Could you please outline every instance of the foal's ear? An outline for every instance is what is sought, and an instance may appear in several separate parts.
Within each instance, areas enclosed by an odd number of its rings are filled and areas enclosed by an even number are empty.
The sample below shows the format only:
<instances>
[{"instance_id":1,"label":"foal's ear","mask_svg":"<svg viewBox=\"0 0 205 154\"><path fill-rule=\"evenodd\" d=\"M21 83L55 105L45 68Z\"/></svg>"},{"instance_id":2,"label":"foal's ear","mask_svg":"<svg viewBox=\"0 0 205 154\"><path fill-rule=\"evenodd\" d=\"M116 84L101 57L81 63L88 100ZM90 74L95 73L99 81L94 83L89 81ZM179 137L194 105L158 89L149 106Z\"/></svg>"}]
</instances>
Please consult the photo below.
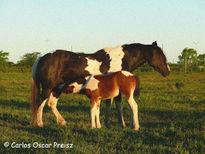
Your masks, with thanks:
<instances>
[{"instance_id":1,"label":"foal's ear","mask_svg":"<svg viewBox=\"0 0 205 154\"><path fill-rule=\"evenodd\" d=\"M157 41L156 41L152 43L152 46L157 46Z\"/></svg>"}]
</instances>

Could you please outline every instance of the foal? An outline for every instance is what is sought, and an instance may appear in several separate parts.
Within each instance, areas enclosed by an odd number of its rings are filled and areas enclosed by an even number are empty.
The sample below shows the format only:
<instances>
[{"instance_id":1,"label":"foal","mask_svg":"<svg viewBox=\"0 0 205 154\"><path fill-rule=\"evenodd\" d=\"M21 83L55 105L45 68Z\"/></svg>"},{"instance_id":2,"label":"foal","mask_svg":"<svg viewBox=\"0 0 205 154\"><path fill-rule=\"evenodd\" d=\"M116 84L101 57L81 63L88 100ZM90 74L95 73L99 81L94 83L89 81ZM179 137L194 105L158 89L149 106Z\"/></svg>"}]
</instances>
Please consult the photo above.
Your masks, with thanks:
<instances>
[{"instance_id":1,"label":"foal","mask_svg":"<svg viewBox=\"0 0 205 154\"><path fill-rule=\"evenodd\" d=\"M101 128L100 120L99 116L100 112L100 101L104 99L112 99L117 96L118 96L120 91L124 96L125 96L127 100L132 113L131 115L132 125L133 127L134 125L134 130L138 130L139 128L138 113L138 107L133 97L133 94L139 95L139 81L138 77L126 71L118 71L118 72L107 74L109 75L102 75L88 76L83 84L79 84L79 82L75 82L65 87L64 88L63 92L68 93L77 93L84 94L89 97L89 98L91 102L91 128Z\"/></svg>"}]
</instances>

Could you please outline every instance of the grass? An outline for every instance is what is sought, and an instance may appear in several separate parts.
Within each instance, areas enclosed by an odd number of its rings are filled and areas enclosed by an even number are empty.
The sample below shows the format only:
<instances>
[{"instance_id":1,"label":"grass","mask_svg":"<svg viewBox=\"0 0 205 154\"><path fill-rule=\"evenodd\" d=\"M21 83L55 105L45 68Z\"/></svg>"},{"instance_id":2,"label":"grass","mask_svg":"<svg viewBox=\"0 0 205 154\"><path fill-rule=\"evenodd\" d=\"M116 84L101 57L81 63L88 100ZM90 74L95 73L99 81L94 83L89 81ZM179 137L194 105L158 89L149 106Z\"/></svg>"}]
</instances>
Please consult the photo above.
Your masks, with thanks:
<instances>
[{"instance_id":1,"label":"grass","mask_svg":"<svg viewBox=\"0 0 205 154\"><path fill-rule=\"evenodd\" d=\"M140 130L136 132L130 128L130 110L124 98L123 101L123 111L126 123L128 127L124 129L118 126L117 119L117 112L114 103L111 116L112 124L112 128L109 129L104 126L105 112L105 102L101 106L101 117L102 129L90 129L90 104L87 97L80 95L63 95L59 101L58 106L59 111L68 123L66 127L58 127L55 117L46 104L44 111L43 119L45 128L41 129L32 127L30 116L31 115L30 94L31 85L30 84L30 73L0 73L0 153L11 153L22 152L31 153L35 152L64 153L136 153L136 152L143 153L203 153L205 148L205 73L182 74L178 73L173 73L167 78L163 78L159 73L151 73L140 73L140 88L141 92L140 97L136 99L139 109L139 114ZM53 146L54 142L68 146L73 143L73 148L58 148ZM37 147L37 143L42 146L42 144L51 144L50 148L33 148L33 143ZM8 148L4 148L4 142L12 143L15 148L11 148L11 144Z\"/></svg>"}]
</instances>

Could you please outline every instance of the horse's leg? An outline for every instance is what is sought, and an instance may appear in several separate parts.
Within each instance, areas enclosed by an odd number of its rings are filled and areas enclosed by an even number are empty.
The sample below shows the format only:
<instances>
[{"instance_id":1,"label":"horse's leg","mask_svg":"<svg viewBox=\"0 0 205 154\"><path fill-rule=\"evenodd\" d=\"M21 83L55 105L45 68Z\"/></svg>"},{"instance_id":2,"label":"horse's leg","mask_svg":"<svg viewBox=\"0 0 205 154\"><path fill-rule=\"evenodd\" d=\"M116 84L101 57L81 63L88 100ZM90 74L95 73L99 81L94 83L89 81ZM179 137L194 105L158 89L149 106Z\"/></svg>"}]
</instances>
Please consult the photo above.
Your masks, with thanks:
<instances>
[{"instance_id":1,"label":"horse's leg","mask_svg":"<svg viewBox=\"0 0 205 154\"><path fill-rule=\"evenodd\" d=\"M58 125L65 126L66 126L66 121L65 120L61 115L57 109L56 105L57 107L58 98L54 96L53 97L53 93L51 93L48 101L48 106L49 106L56 117L56 118Z\"/></svg>"},{"instance_id":2,"label":"horse's leg","mask_svg":"<svg viewBox=\"0 0 205 154\"><path fill-rule=\"evenodd\" d=\"M111 127L110 118L111 107L113 99L108 99L110 100L105 100L106 102L106 110L105 119L105 123L106 127L110 128Z\"/></svg>"},{"instance_id":3,"label":"horse's leg","mask_svg":"<svg viewBox=\"0 0 205 154\"><path fill-rule=\"evenodd\" d=\"M42 116L43 114L43 109L47 100L47 99L49 95L49 89L43 89L42 94L40 97L40 105L39 103L36 115L36 120L34 120L34 125L42 128L43 126Z\"/></svg>"},{"instance_id":4,"label":"horse's leg","mask_svg":"<svg viewBox=\"0 0 205 154\"><path fill-rule=\"evenodd\" d=\"M34 126L40 127L43 128L43 123L42 119L43 109L47 100L48 99L45 99L38 108L36 115L36 119L34 121Z\"/></svg>"},{"instance_id":5,"label":"horse's leg","mask_svg":"<svg viewBox=\"0 0 205 154\"><path fill-rule=\"evenodd\" d=\"M99 99L96 103L97 107L96 116L96 120L97 128L101 128L100 117L100 101Z\"/></svg>"},{"instance_id":6,"label":"horse's leg","mask_svg":"<svg viewBox=\"0 0 205 154\"><path fill-rule=\"evenodd\" d=\"M121 93L116 97L114 98L116 105L117 110L118 112L118 116L119 124L123 127L125 128L126 126L126 124L125 124L123 115L122 110L123 110L122 103Z\"/></svg>"},{"instance_id":7,"label":"horse's leg","mask_svg":"<svg viewBox=\"0 0 205 154\"><path fill-rule=\"evenodd\" d=\"M133 126L134 126L134 130L138 130L139 128L138 112L138 106L133 97L133 92L132 92L128 100L128 103L132 112L131 116L133 116L131 118Z\"/></svg>"}]
</instances>

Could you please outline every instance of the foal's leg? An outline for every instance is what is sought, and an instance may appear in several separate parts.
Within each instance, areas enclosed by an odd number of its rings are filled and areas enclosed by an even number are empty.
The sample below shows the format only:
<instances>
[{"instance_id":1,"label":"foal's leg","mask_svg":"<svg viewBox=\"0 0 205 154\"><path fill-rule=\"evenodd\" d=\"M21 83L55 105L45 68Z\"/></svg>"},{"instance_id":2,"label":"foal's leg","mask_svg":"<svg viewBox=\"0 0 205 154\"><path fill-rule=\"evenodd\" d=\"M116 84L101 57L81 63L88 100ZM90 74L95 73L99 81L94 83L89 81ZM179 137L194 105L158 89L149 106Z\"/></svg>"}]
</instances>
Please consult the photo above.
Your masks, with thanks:
<instances>
[{"instance_id":1,"label":"foal's leg","mask_svg":"<svg viewBox=\"0 0 205 154\"><path fill-rule=\"evenodd\" d=\"M66 126L66 121L65 120L58 111L56 107L57 105L58 97L57 99L54 95L53 97L53 93L51 93L48 101L48 105L52 110L52 111L56 117L58 125L65 126Z\"/></svg>"},{"instance_id":2,"label":"foal's leg","mask_svg":"<svg viewBox=\"0 0 205 154\"><path fill-rule=\"evenodd\" d=\"M123 127L125 128L126 126L126 124L125 124L123 115L122 110L123 110L122 103L121 93L116 97L114 98L116 105L117 110L118 112L118 116L119 124Z\"/></svg>"},{"instance_id":3,"label":"foal's leg","mask_svg":"<svg viewBox=\"0 0 205 154\"><path fill-rule=\"evenodd\" d=\"M113 99L108 99L110 100L105 100L106 102L106 109L105 120L105 124L109 129L111 126L110 119L111 105L112 105Z\"/></svg>"},{"instance_id":4,"label":"foal's leg","mask_svg":"<svg viewBox=\"0 0 205 154\"><path fill-rule=\"evenodd\" d=\"M100 101L99 99L96 103L97 108L96 115L96 120L97 128L101 128L100 117Z\"/></svg>"},{"instance_id":5,"label":"foal's leg","mask_svg":"<svg viewBox=\"0 0 205 154\"><path fill-rule=\"evenodd\" d=\"M95 120L97 108L97 103L96 105L95 101L91 101L91 128L96 128L96 124Z\"/></svg>"},{"instance_id":6,"label":"foal's leg","mask_svg":"<svg viewBox=\"0 0 205 154\"><path fill-rule=\"evenodd\" d=\"M123 109L122 106L121 97L121 93L116 97L114 98L116 105L116 106L118 113L118 120L120 125L125 128L126 126L126 124L125 124L123 115L122 110ZM106 111L105 120L105 124L108 128L111 127L110 120L110 116L112 101L114 100L106 100Z\"/></svg>"},{"instance_id":7,"label":"foal's leg","mask_svg":"<svg viewBox=\"0 0 205 154\"><path fill-rule=\"evenodd\" d=\"M132 92L128 100L128 103L132 111L132 118L131 118L134 128L134 130L138 130L139 128L138 112L138 106L133 97L133 92Z\"/></svg>"}]
</instances>

